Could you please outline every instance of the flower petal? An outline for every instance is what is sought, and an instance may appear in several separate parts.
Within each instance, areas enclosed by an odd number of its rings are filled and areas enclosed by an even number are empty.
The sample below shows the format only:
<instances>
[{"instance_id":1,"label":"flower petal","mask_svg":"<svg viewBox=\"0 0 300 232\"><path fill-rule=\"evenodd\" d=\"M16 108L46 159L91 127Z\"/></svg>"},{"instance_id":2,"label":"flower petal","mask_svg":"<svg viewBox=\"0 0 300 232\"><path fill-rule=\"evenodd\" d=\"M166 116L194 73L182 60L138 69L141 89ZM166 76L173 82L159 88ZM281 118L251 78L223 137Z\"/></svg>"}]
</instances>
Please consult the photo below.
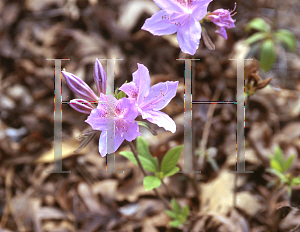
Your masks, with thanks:
<instances>
[{"instance_id":1,"label":"flower petal","mask_svg":"<svg viewBox=\"0 0 300 232\"><path fill-rule=\"evenodd\" d=\"M89 124L93 129L94 130L106 131L107 129L107 115L105 106L98 105L98 107L92 110L91 113L85 121L85 122Z\"/></svg>"},{"instance_id":2,"label":"flower petal","mask_svg":"<svg viewBox=\"0 0 300 232\"><path fill-rule=\"evenodd\" d=\"M71 73L64 71L60 72L62 73L70 89L76 94L82 98L88 101L97 102L98 98L97 97L90 87L82 80L75 75Z\"/></svg>"},{"instance_id":3,"label":"flower petal","mask_svg":"<svg viewBox=\"0 0 300 232\"><path fill-rule=\"evenodd\" d=\"M175 133L176 129L176 125L174 121L166 114L160 111L156 111L150 110L148 111L143 111L142 114L143 119L146 119L151 122L159 126L159 127L163 127L165 130L170 131L173 133Z\"/></svg>"},{"instance_id":4,"label":"flower petal","mask_svg":"<svg viewBox=\"0 0 300 232\"><path fill-rule=\"evenodd\" d=\"M206 16L207 12L207 8L209 4L212 0L201 0L200 2L200 0L196 2L195 3L192 14L191 13L191 17L195 19L196 21L200 21L201 20Z\"/></svg>"},{"instance_id":5,"label":"flower petal","mask_svg":"<svg viewBox=\"0 0 300 232\"><path fill-rule=\"evenodd\" d=\"M174 98L176 95L177 89L179 81L174 81L176 82L170 81L168 81L166 82L167 86L167 92L166 92L164 97L162 101L158 102L153 109L154 110L160 110L167 106L173 97ZM154 84L153 88L155 86Z\"/></svg>"},{"instance_id":6,"label":"flower petal","mask_svg":"<svg viewBox=\"0 0 300 232\"><path fill-rule=\"evenodd\" d=\"M156 12L152 17L147 19L141 29L148 31L154 35L166 35L175 33L177 31L177 27L164 18L167 14L167 12L163 10L162 11Z\"/></svg>"},{"instance_id":7,"label":"flower petal","mask_svg":"<svg viewBox=\"0 0 300 232\"><path fill-rule=\"evenodd\" d=\"M199 22L192 18L185 23L185 24L178 28L177 35L179 46L181 48L182 52L187 53L191 55L194 55L199 46L199 42L201 37L201 27Z\"/></svg>"},{"instance_id":8,"label":"flower petal","mask_svg":"<svg viewBox=\"0 0 300 232\"><path fill-rule=\"evenodd\" d=\"M123 99L119 99L117 104L116 105L116 116L124 119L125 120L132 121L138 116L138 112L137 108L135 104L135 99L121 98Z\"/></svg>"},{"instance_id":9,"label":"flower petal","mask_svg":"<svg viewBox=\"0 0 300 232\"><path fill-rule=\"evenodd\" d=\"M129 82L131 83L125 83L118 89L120 90L127 94L130 98L134 98L137 99L138 93L138 89L135 83L133 82Z\"/></svg>"},{"instance_id":10,"label":"flower petal","mask_svg":"<svg viewBox=\"0 0 300 232\"><path fill-rule=\"evenodd\" d=\"M104 69L102 65L98 59L96 59L94 69L94 81L96 85L99 95L101 94L99 93L106 93L106 89L107 77Z\"/></svg>"},{"instance_id":11,"label":"flower petal","mask_svg":"<svg viewBox=\"0 0 300 232\"><path fill-rule=\"evenodd\" d=\"M218 27L218 28L215 32L226 39L227 41L227 33L225 28L223 27Z\"/></svg>"},{"instance_id":12,"label":"flower petal","mask_svg":"<svg viewBox=\"0 0 300 232\"><path fill-rule=\"evenodd\" d=\"M92 113L91 112L94 108L92 104L85 100L81 99L74 99L70 101L70 106L77 111L83 113L88 114Z\"/></svg>"},{"instance_id":13,"label":"flower petal","mask_svg":"<svg viewBox=\"0 0 300 232\"><path fill-rule=\"evenodd\" d=\"M124 137L126 140L131 142L131 141L135 139L142 134L139 131L139 127L137 122L135 120L133 123L128 121L126 122L125 123L125 127L127 126L128 129L127 130L123 130L124 136Z\"/></svg>"},{"instance_id":14,"label":"flower petal","mask_svg":"<svg viewBox=\"0 0 300 232\"><path fill-rule=\"evenodd\" d=\"M108 149L107 151L107 131L102 131L99 140L99 147L98 145L100 155L103 157L105 157L107 153L108 154L114 153L120 146L124 140L124 138L118 133L115 134L114 143L114 149L112 150Z\"/></svg>"},{"instance_id":15,"label":"flower petal","mask_svg":"<svg viewBox=\"0 0 300 232\"><path fill-rule=\"evenodd\" d=\"M143 65L138 63L138 70L132 74L133 78L133 81L137 87L138 91L137 103L139 104L143 101L144 97L148 95L150 88L151 81L149 72L146 66Z\"/></svg>"},{"instance_id":16,"label":"flower petal","mask_svg":"<svg viewBox=\"0 0 300 232\"><path fill-rule=\"evenodd\" d=\"M172 0L154 0L154 1L158 7L159 6L162 10L168 11L166 12L171 13L175 11L176 12L182 12L183 10L180 4L176 3L176 1Z\"/></svg>"}]
</instances>

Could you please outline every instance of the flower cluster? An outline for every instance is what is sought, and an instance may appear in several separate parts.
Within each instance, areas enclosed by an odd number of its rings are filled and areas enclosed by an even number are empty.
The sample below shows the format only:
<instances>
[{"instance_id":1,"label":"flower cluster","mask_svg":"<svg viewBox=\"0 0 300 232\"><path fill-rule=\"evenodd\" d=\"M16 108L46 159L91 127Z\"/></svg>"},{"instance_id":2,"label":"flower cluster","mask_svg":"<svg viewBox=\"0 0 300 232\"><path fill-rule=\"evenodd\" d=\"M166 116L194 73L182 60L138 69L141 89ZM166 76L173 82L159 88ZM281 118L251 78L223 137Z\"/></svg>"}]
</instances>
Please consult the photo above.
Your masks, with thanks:
<instances>
[{"instance_id":1,"label":"flower cluster","mask_svg":"<svg viewBox=\"0 0 300 232\"><path fill-rule=\"evenodd\" d=\"M150 18L146 20L142 28L144 30L148 31L154 35L158 36L163 35L173 34L177 32L177 38L179 46L183 52L192 55L194 55L199 46L202 31L200 23L198 23L205 19L213 22L220 28L215 32L227 39L227 36L225 28L230 28L234 27L234 21L231 17L231 12L227 11L223 9L219 9L211 13L207 13L208 4L213 0L153 0L162 10L157 12Z\"/></svg>"},{"instance_id":2,"label":"flower cluster","mask_svg":"<svg viewBox=\"0 0 300 232\"><path fill-rule=\"evenodd\" d=\"M108 101L108 95L106 95L106 83L107 79L105 71L100 62L96 59L94 70L94 79L98 92L98 97L86 83L72 73L61 71L70 89L83 99L74 99L70 101L70 106L74 109L82 113L89 114L86 122L95 130L102 131L99 141L99 152L103 158L106 154L115 152L120 146L124 140L131 141L140 135L139 128L135 118L139 115L151 122L174 133L176 130L175 122L166 114L160 111L167 105L176 94L178 82L166 81L168 82L160 83L150 87L150 77L148 69L143 64L138 64L138 70L133 73L133 82L123 84L120 88L123 92L127 94L128 98L122 98L118 100L114 97L110 96L111 101ZM114 144L114 150L107 149L107 126L109 118L113 119L115 131ZM112 115L110 112L114 112Z\"/></svg>"}]
</instances>

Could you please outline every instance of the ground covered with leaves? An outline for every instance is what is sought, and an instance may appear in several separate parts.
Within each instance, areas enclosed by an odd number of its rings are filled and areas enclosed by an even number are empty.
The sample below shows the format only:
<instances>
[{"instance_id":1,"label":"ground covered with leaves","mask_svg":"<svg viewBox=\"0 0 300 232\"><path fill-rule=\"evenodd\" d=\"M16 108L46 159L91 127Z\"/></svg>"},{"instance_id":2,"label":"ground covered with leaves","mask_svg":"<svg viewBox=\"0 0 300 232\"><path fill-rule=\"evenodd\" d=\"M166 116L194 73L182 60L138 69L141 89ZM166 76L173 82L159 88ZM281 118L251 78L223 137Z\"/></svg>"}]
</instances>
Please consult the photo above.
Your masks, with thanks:
<instances>
[{"instance_id":1,"label":"ground covered with leaves","mask_svg":"<svg viewBox=\"0 0 300 232\"><path fill-rule=\"evenodd\" d=\"M159 10L153 1L127 0L31 0L17 1L2 0L0 4L0 206L0 231L85 231L140 231L144 232L165 231L219 232L285 232L300 231L300 178L300 123L300 25L300 3L295 0L278 1L259 0L251 1L243 0L237 1L236 27L228 30L228 40L224 39L215 33L216 26L209 23L203 24L215 46L215 50L208 50L201 39L200 47L193 57L181 52L175 35L155 36L141 29L146 19ZM188 205L189 211L186 222L176 228L170 226L171 217L165 212L166 207L153 191L146 191L143 185L143 175L140 168L118 153L131 150L129 144L125 141L115 155L115 170L125 173L98 173L105 170L106 159L101 157L98 151L99 133L88 146L78 153L74 153L80 143L79 135L89 127L84 121L88 116L75 111L67 104L62 105L63 169L71 174L52 174L45 171L53 171L54 103L54 63L46 58L69 58L71 61L62 61L63 68L81 78L94 89L93 68L96 58L123 58L115 62L115 86L119 87L126 81L131 81L133 72L137 70L137 63L143 64L150 70L151 84L167 81L179 81L177 95L163 111L175 120L177 129L174 134L152 125L156 135L141 127L142 136L149 144L150 153L161 161L168 150L184 143L184 63L176 58L196 58L192 65L193 74L192 95L194 101L236 101L237 71L236 62L228 59L253 57L254 61L246 61L245 74L246 85L255 93L247 98L245 109L245 148L246 170L254 173L237 175L229 172L236 169L236 104L193 104L193 135L194 167L200 174L178 173L164 180L164 185L156 189L169 203L175 199L182 208ZM295 52L290 52L279 46L275 49L277 57L271 69L267 73L260 69L258 47L246 45L244 41L257 31L245 29L250 20L259 16L275 28L289 29L294 35L297 41ZM234 1L214 0L207 9L211 11L218 8L234 9ZM69 101L75 98L63 79L62 92L62 101ZM182 171L184 158L182 154L177 165ZM268 86L263 86L267 78L272 78ZM101 61L106 70L106 62Z\"/></svg>"}]
</instances>

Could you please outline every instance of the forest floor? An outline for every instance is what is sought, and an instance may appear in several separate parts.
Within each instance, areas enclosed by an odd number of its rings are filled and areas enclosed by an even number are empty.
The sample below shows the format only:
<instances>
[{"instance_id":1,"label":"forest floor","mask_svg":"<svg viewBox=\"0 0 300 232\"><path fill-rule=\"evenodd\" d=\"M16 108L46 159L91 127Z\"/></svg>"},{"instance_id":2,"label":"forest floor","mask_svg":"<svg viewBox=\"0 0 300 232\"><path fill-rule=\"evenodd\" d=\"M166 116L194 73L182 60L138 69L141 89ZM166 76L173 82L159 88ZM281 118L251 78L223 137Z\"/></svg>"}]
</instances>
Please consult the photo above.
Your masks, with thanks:
<instances>
[{"instance_id":1,"label":"forest floor","mask_svg":"<svg viewBox=\"0 0 300 232\"><path fill-rule=\"evenodd\" d=\"M16 1L2 0L0 6L0 231L52 231L80 231L84 232L101 231L136 231L149 232L162 231L225 232L285 232L300 231L300 186L293 186L289 196L286 188L278 186L278 177L268 171L270 167L270 157L278 146L282 149L285 158L296 155L288 174L295 177L300 175L300 3L296 0L277 1L261 0L237 0L236 28L227 30L228 36L227 41L215 33L216 26L208 23L204 25L216 48L210 51L201 40L199 49L193 57L181 52L177 43L176 35L154 36L141 28L147 18L160 9L152 1L128 0L32 0ZM246 24L254 17L261 17L277 28L285 28L293 32L297 40L297 46L295 54L276 47L277 59L269 73L262 71L255 60L259 58L258 54L252 52L254 61L247 61L245 69L245 77L258 67L257 75L263 80L272 77L271 84L247 98L245 110L245 169L254 173L240 174L228 173L236 169L236 104L194 104L192 110L194 169L202 173L193 175L179 173L164 180L169 192L162 186L157 189L168 202L173 194L181 206L189 205L190 213L186 224L174 229L169 224L170 218L165 212L163 202L151 191L146 191L143 185L143 176L140 169L118 153L130 149L129 143L124 142L115 154L115 170L124 173L98 173L105 170L106 159L101 157L98 151L98 134L88 146L78 153L74 153L80 143L79 135L89 127L84 121L88 116L73 110L67 103L62 106L63 169L72 173L48 173L54 170L53 156L54 116L54 61L45 60L49 58L69 58L69 61L62 61L63 68L81 78L94 89L93 68L96 58L123 58L115 62L115 86L120 87L126 80L130 82L139 62L149 69L152 85L166 81L179 81L177 95L163 111L175 121L177 129L174 134L158 127L152 126L158 132L156 136L141 128L142 136L149 144L151 154L160 160L171 147L184 144L184 63L176 58L195 58L192 67L193 73L192 96L194 101L236 101L237 75L236 62L228 59L240 57L245 59L251 48L243 42L251 35L245 32ZM218 8L234 9L234 2L227 0L213 0L207 9L211 11ZM67 101L76 98L63 79L62 90L62 100ZM182 171L184 158L182 154L178 165ZM107 62L101 61L105 69Z\"/></svg>"}]
</instances>

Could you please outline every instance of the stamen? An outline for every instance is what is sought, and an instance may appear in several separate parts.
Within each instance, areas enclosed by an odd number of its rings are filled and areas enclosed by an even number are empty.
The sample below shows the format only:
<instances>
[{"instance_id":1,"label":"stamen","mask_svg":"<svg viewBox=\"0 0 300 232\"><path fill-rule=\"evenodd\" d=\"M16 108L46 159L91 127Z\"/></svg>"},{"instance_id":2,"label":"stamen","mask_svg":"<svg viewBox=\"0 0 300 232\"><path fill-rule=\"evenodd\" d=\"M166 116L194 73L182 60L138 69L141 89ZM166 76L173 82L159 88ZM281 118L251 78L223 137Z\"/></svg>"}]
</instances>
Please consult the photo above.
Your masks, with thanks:
<instances>
[{"instance_id":1,"label":"stamen","mask_svg":"<svg viewBox=\"0 0 300 232\"><path fill-rule=\"evenodd\" d=\"M229 12L231 13L230 14L235 11L236 7L236 3L235 1L235 5L233 10ZM235 12L235 14L236 14L236 13ZM232 16L233 16L233 15L232 14Z\"/></svg>"}]
</instances>

